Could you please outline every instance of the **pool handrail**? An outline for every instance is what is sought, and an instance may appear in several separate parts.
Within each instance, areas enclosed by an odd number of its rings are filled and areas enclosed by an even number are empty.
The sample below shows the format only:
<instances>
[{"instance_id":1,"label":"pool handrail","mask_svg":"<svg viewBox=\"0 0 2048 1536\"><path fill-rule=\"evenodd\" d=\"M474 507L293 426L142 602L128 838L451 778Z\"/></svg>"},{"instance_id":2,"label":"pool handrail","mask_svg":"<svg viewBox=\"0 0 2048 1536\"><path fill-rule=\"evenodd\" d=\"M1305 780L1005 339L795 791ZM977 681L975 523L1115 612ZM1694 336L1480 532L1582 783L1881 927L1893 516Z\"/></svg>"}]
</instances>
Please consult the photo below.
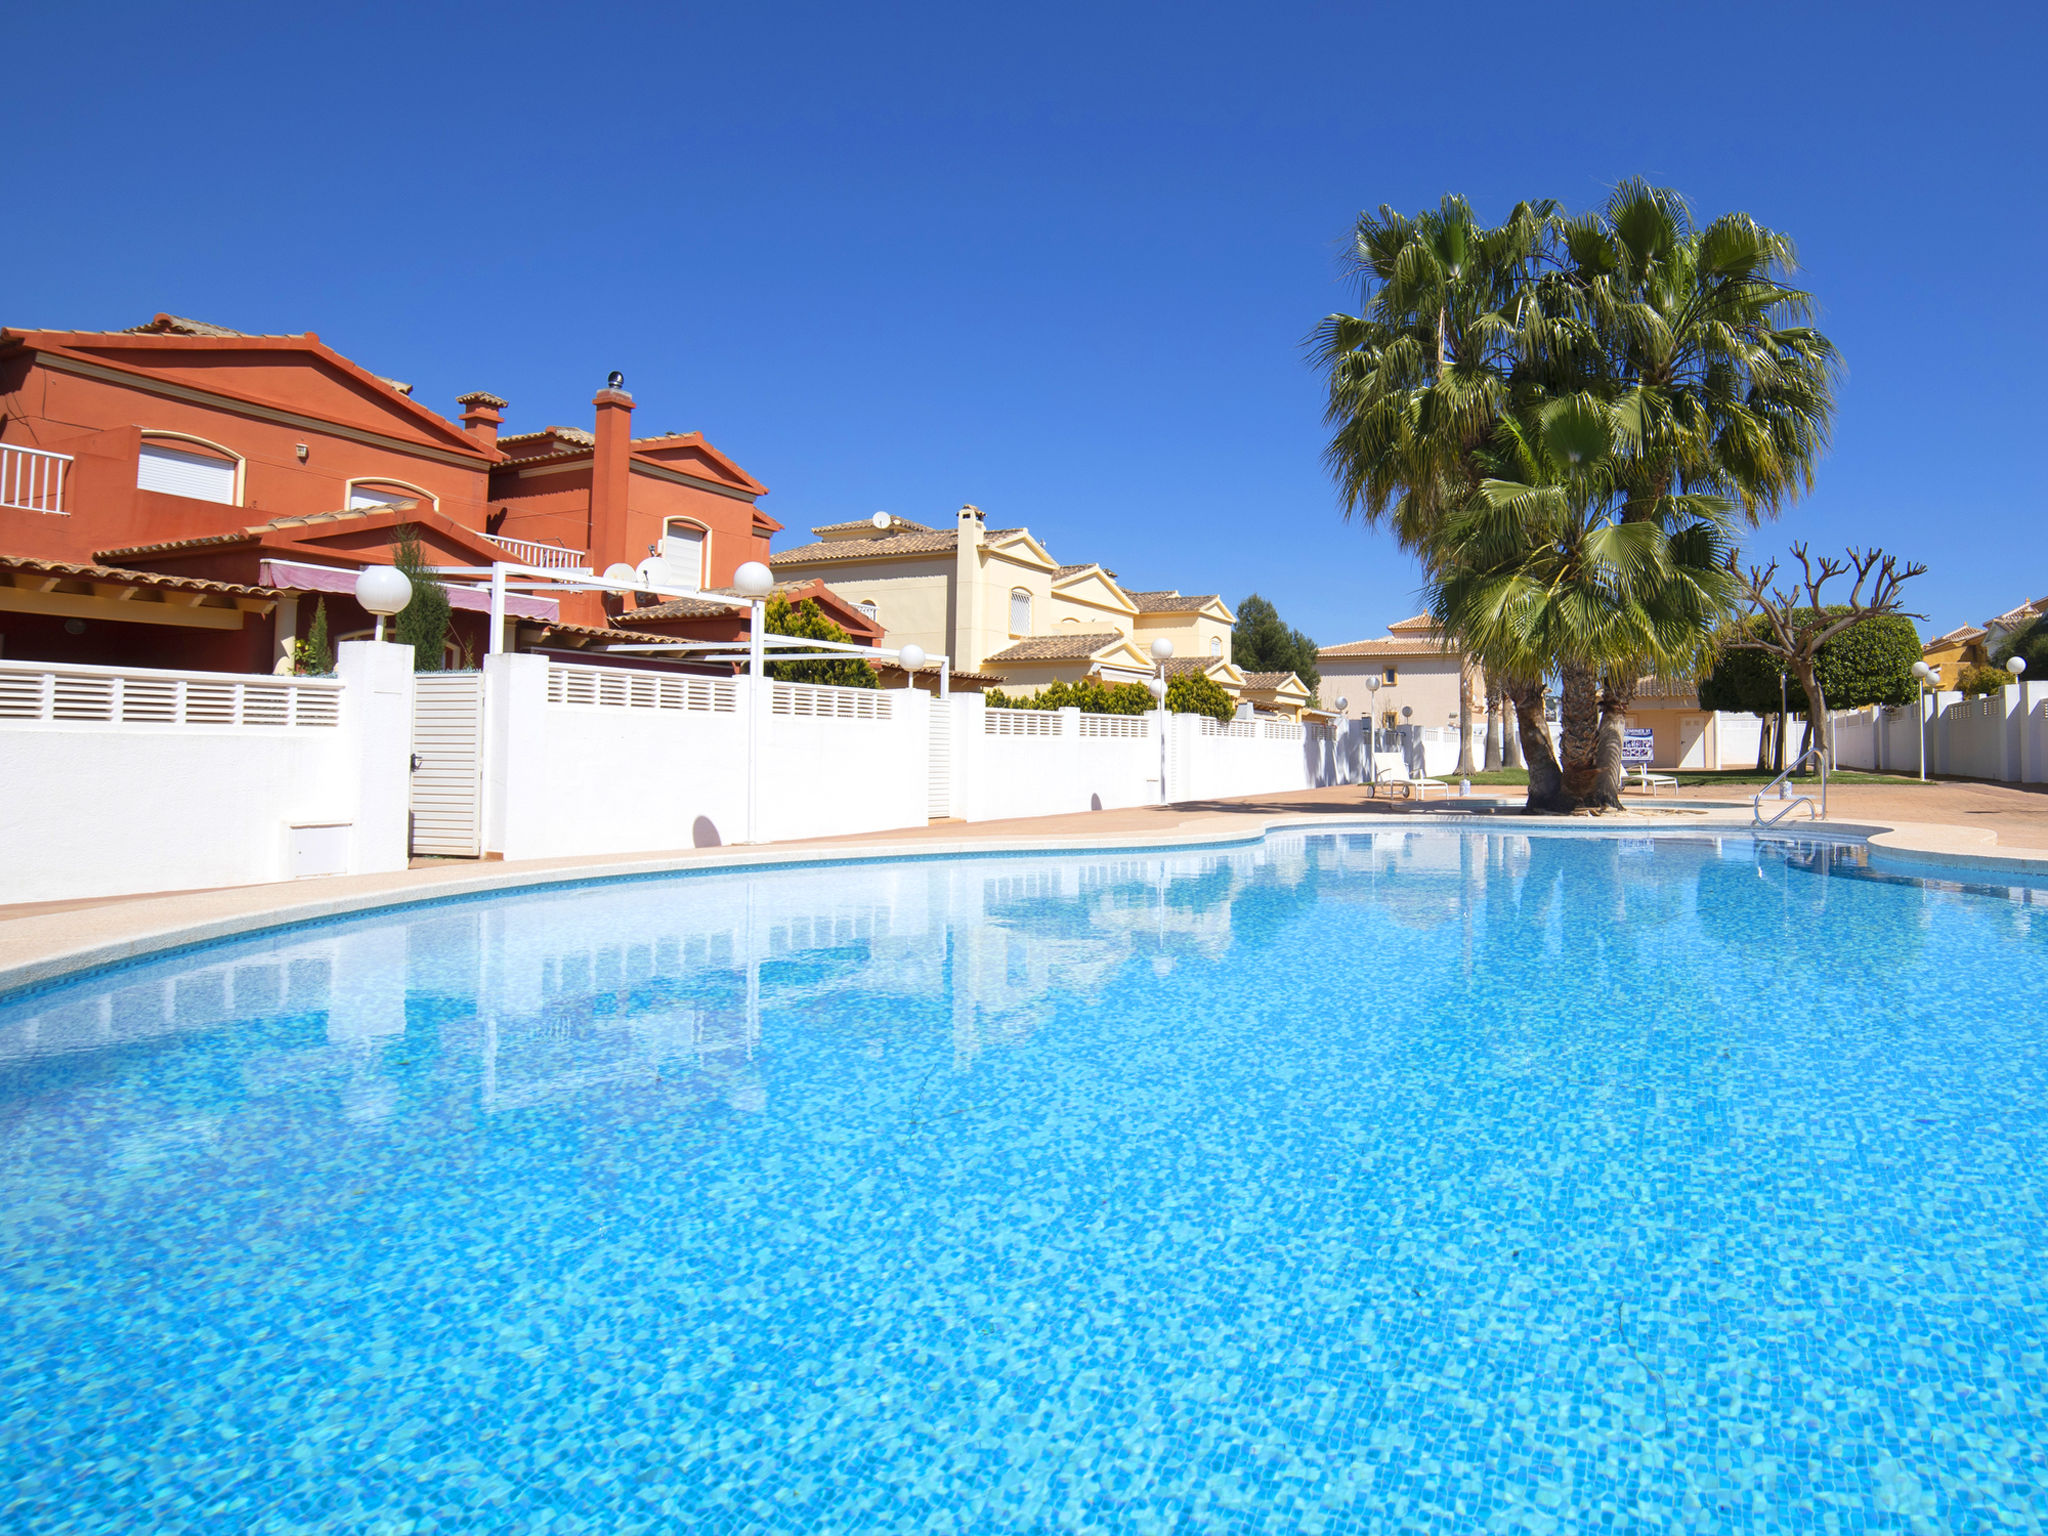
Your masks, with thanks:
<instances>
[{"instance_id":1,"label":"pool handrail","mask_svg":"<svg viewBox=\"0 0 2048 1536\"><path fill-rule=\"evenodd\" d=\"M1804 749L1771 783L1753 795L1753 825L1771 826L1788 817L1802 803L1807 806L1810 820L1826 819L1828 766L1826 754L1818 744ZM1766 817L1762 810L1762 803L1772 790L1779 789L1809 759L1817 759L1820 779L1820 797L1817 808L1812 796L1804 794L1789 797L1775 815Z\"/></svg>"}]
</instances>

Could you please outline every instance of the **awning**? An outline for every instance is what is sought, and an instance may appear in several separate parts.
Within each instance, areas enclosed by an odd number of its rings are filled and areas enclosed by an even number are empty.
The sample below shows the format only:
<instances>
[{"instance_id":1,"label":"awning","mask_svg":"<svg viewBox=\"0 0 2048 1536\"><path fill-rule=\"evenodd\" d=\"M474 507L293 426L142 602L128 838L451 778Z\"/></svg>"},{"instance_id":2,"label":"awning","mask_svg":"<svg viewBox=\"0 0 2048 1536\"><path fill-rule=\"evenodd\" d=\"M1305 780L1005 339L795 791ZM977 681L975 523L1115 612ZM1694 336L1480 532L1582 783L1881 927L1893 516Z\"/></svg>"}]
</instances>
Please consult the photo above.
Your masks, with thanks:
<instances>
[{"instance_id":1,"label":"awning","mask_svg":"<svg viewBox=\"0 0 2048 1536\"><path fill-rule=\"evenodd\" d=\"M267 559L260 562L260 580L270 587L353 595L358 571L280 560ZM529 594L508 592L504 598L506 614L519 618L550 621L559 618L559 601ZM487 614L490 610L490 591L451 583L445 587L452 607Z\"/></svg>"}]
</instances>

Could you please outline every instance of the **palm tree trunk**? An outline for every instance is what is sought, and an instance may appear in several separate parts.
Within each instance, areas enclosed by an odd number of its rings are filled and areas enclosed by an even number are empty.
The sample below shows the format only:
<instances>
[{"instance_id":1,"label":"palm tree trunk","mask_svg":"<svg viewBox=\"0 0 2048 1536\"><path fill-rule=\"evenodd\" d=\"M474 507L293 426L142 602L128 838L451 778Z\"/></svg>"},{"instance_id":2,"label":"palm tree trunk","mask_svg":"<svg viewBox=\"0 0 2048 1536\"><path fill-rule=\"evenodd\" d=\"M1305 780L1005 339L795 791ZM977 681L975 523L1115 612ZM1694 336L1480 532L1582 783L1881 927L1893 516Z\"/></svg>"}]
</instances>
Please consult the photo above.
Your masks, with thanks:
<instances>
[{"instance_id":1,"label":"palm tree trunk","mask_svg":"<svg viewBox=\"0 0 2048 1536\"><path fill-rule=\"evenodd\" d=\"M1461 656L1459 678L1459 758L1454 772L1460 777L1468 777L1476 771L1472 749L1472 674L1469 662Z\"/></svg>"},{"instance_id":2,"label":"palm tree trunk","mask_svg":"<svg viewBox=\"0 0 2048 1536\"><path fill-rule=\"evenodd\" d=\"M1623 809L1621 790L1626 771L1623 753L1627 698L1632 689L1626 694L1618 693L1610 681L1600 694L1596 757L1597 775L1593 791L1584 801L1598 811Z\"/></svg>"},{"instance_id":3,"label":"palm tree trunk","mask_svg":"<svg viewBox=\"0 0 2048 1536\"><path fill-rule=\"evenodd\" d=\"M1606 808L1619 810L1622 806L1621 794L1626 773L1626 764L1623 758L1624 727L1635 689L1636 668L1631 665L1619 674L1611 668L1606 674L1600 704L1600 757L1601 775L1597 803Z\"/></svg>"},{"instance_id":4,"label":"palm tree trunk","mask_svg":"<svg viewBox=\"0 0 2048 1536\"><path fill-rule=\"evenodd\" d=\"M1485 690L1485 714L1486 732L1484 766L1487 772L1497 772L1503 767L1503 716L1502 695L1499 683L1489 680Z\"/></svg>"},{"instance_id":5,"label":"palm tree trunk","mask_svg":"<svg viewBox=\"0 0 2048 1536\"><path fill-rule=\"evenodd\" d=\"M1767 714L1760 717L1759 741L1756 765L1757 772L1769 771L1774 733L1772 717Z\"/></svg>"},{"instance_id":6,"label":"palm tree trunk","mask_svg":"<svg viewBox=\"0 0 2048 1536\"><path fill-rule=\"evenodd\" d=\"M1598 764L1600 720L1597 670L1583 663L1569 662L1560 665L1560 711L1562 727L1560 763L1563 791L1572 808L1597 796L1600 772ZM1533 783L1534 745L1525 739L1524 746L1531 754Z\"/></svg>"},{"instance_id":7,"label":"palm tree trunk","mask_svg":"<svg viewBox=\"0 0 2048 1536\"><path fill-rule=\"evenodd\" d=\"M1574 808L1574 801L1564 793L1562 775L1543 715L1544 689L1541 680L1516 680L1506 686L1507 695L1514 709L1520 738L1524 743L1528 761L1529 779L1525 813L1565 814Z\"/></svg>"},{"instance_id":8,"label":"palm tree trunk","mask_svg":"<svg viewBox=\"0 0 2048 1536\"><path fill-rule=\"evenodd\" d=\"M1504 721L1504 765L1510 769L1518 769L1525 766L1521 743L1520 725L1511 696L1507 701L1506 717Z\"/></svg>"}]
</instances>

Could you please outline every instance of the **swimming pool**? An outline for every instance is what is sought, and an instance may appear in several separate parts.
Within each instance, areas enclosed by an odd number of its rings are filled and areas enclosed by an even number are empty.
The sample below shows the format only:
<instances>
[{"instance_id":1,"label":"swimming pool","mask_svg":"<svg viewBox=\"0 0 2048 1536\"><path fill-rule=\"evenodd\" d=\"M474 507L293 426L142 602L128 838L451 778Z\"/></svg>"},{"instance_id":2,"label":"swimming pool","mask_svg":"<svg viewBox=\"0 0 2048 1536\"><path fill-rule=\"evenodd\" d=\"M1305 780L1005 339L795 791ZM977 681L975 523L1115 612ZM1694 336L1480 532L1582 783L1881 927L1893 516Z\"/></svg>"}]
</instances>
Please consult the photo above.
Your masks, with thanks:
<instances>
[{"instance_id":1,"label":"swimming pool","mask_svg":"<svg viewBox=\"0 0 2048 1536\"><path fill-rule=\"evenodd\" d=\"M1964 1530L2048 1525L2048 1325L2041 1265L2048 1168L2048 891L1917 884L1867 869L1858 848L1699 837L1379 831L1283 836L1233 851L907 861L667 878L460 902L291 930L110 970L0 1004L0 1527L14 1532Z\"/></svg>"}]
</instances>

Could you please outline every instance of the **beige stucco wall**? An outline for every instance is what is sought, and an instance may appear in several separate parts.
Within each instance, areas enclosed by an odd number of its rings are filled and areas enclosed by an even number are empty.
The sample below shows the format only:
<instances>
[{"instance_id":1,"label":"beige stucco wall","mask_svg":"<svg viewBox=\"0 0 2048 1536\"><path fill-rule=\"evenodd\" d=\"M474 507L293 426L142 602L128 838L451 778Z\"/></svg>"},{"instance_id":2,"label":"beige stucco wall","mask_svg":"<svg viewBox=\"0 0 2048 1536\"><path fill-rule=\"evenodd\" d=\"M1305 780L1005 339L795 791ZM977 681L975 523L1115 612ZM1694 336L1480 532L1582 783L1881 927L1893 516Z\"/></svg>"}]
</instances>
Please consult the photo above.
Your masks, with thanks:
<instances>
[{"instance_id":1,"label":"beige stucco wall","mask_svg":"<svg viewBox=\"0 0 2048 1536\"><path fill-rule=\"evenodd\" d=\"M932 655L947 654L952 643L951 593L952 558L948 556L929 559L879 561L860 567L859 573L835 567L839 562L822 561L797 567L777 566L777 579L798 580L816 576L853 602L873 602L888 645L917 644Z\"/></svg>"},{"instance_id":2,"label":"beige stucco wall","mask_svg":"<svg viewBox=\"0 0 2048 1536\"><path fill-rule=\"evenodd\" d=\"M1231 660L1231 626L1207 614L1185 613L1152 613L1138 615L1131 635L1141 649L1148 653L1152 640L1162 637L1172 640L1176 659L1209 659L1216 656L1227 661Z\"/></svg>"},{"instance_id":3,"label":"beige stucco wall","mask_svg":"<svg viewBox=\"0 0 2048 1536\"><path fill-rule=\"evenodd\" d=\"M1404 723L1436 727L1456 724L1459 705L1459 658L1439 651L1410 654L1344 658L1319 657L1321 702L1331 708L1339 696L1348 698L1347 717L1363 718L1370 707L1383 715L1392 709L1398 723L1403 723L1400 711L1404 706L1414 710ZM1396 672L1396 681L1381 687L1375 700L1364 686L1365 678L1378 675L1389 666ZM1475 710L1475 715L1483 713L1483 705Z\"/></svg>"}]
</instances>

